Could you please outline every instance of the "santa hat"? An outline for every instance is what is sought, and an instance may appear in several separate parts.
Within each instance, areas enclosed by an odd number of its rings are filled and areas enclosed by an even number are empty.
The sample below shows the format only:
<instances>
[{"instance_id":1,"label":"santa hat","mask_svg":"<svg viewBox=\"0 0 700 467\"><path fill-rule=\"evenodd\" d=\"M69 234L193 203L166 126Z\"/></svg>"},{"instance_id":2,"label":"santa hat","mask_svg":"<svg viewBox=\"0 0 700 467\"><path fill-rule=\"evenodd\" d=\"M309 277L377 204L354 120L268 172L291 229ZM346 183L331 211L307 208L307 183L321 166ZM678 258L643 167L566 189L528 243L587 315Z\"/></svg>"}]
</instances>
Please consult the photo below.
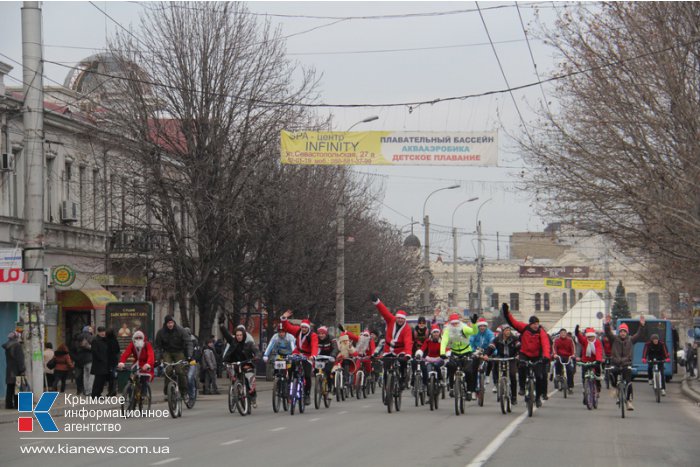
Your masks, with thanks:
<instances>
[{"instance_id":1,"label":"santa hat","mask_svg":"<svg viewBox=\"0 0 700 467\"><path fill-rule=\"evenodd\" d=\"M449 322L454 324L455 323L461 322L459 314L455 313L452 313L449 317Z\"/></svg>"},{"instance_id":2,"label":"santa hat","mask_svg":"<svg viewBox=\"0 0 700 467\"><path fill-rule=\"evenodd\" d=\"M402 318L406 319L407 317L407 315L405 311L403 310L398 310L396 313L396 318Z\"/></svg>"},{"instance_id":3,"label":"santa hat","mask_svg":"<svg viewBox=\"0 0 700 467\"><path fill-rule=\"evenodd\" d=\"M477 326L488 326L487 320L485 318L481 317L482 318L479 318L477 322Z\"/></svg>"},{"instance_id":4,"label":"santa hat","mask_svg":"<svg viewBox=\"0 0 700 467\"><path fill-rule=\"evenodd\" d=\"M595 337L596 335L594 328L590 327L588 328L586 328L585 333L586 337Z\"/></svg>"},{"instance_id":5,"label":"santa hat","mask_svg":"<svg viewBox=\"0 0 700 467\"><path fill-rule=\"evenodd\" d=\"M369 329L365 329L362 333L362 335L367 336L371 335L370 334L370 330Z\"/></svg>"},{"instance_id":6,"label":"santa hat","mask_svg":"<svg viewBox=\"0 0 700 467\"><path fill-rule=\"evenodd\" d=\"M431 333L436 331L439 332L441 331L440 328L438 324L433 324L431 327Z\"/></svg>"},{"instance_id":7,"label":"santa hat","mask_svg":"<svg viewBox=\"0 0 700 467\"><path fill-rule=\"evenodd\" d=\"M133 334L132 339L132 341L138 339L138 338L143 339L145 339L144 333L142 331L138 330Z\"/></svg>"},{"instance_id":8,"label":"santa hat","mask_svg":"<svg viewBox=\"0 0 700 467\"><path fill-rule=\"evenodd\" d=\"M320 326L317 330L317 332L323 332L328 333L328 328L325 326Z\"/></svg>"},{"instance_id":9,"label":"santa hat","mask_svg":"<svg viewBox=\"0 0 700 467\"><path fill-rule=\"evenodd\" d=\"M347 332L342 332L344 333L341 333L338 339L339 342L342 342L349 341L349 336Z\"/></svg>"},{"instance_id":10,"label":"santa hat","mask_svg":"<svg viewBox=\"0 0 700 467\"><path fill-rule=\"evenodd\" d=\"M629 329L627 325L628 324L622 323L618 328L618 333L623 330L629 333Z\"/></svg>"},{"instance_id":11,"label":"santa hat","mask_svg":"<svg viewBox=\"0 0 700 467\"><path fill-rule=\"evenodd\" d=\"M300 326L302 327L306 327L310 329L311 325L310 321L307 319L303 319L301 322Z\"/></svg>"}]
</instances>

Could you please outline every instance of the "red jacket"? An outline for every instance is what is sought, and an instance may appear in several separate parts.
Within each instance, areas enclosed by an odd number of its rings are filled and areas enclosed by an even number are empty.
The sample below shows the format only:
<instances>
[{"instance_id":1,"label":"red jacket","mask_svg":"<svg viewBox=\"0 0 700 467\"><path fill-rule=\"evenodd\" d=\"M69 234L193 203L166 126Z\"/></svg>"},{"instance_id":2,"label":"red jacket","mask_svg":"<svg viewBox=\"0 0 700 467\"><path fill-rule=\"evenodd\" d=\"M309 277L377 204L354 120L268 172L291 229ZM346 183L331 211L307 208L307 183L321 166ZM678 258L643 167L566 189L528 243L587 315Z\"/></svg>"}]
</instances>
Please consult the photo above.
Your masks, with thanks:
<instances>
[{"instance_id":1,"label":"red jacket","mask_svg":"<svg viewBox=\"0 0 700 467\"><path fill-rule=\"evenodd\" d=\"M364 354L360 355L361 356L366 356L368 357L373 355L375 350L376 350L376 344L370 337L369 341L369 345L368 348L365 352ZM353 343L356 344L359 342L359 336L356 335L350 331L346 331L348 336Z\"/></svg>"},{"instance_id":2,"label":"red jacket","mask_svg":"<svg viewBox=\"0 0 700 467\"><path fill-rule=\"evenodd\" d=\"M133 356L135 360L138 359L138 363L140 370L146 364L150 365L150 369L147 371L153 380L154 374L154 353L153 348L150 342L144 340L144 345L139 354L132 341L122 354L120 359L120 363L125 363L130 356Z\"/></svg>"},{"instance_id":3,"label":"red jacket","mask_svg":"<svg viewBox=\"0 0 700 467\"><path fill-rule=\"evenodd\" d=\"M582 348L581 355L581 361L585 363L596 362L596 361L601 362L603 361L603 346L600 340L596 338L594 342L595 348L595 357L590 356L590 357L586 355L586 349L589 344L585 334L579 331L576 335Z\"/></svg>"},{"instance_id":4,"label":"red jacket","mask_svg":"<svg viewBox=\"0 0 700 467\"><path fill-rule=\"evenodd\" d=\"M311 331L302 336L301 331L301 327L290 323L286 318L281 318L285 331L296 337L296 347L293 353L298 354L302 354L307 357L314 357L318 355L318 337L316 333Z\"/></svg>"},{"instance_id":5,"label":"red jacket","mask_svg":"<svg viewBox=\"0 0 700 467\"><path fill-rule=\"evenodd\" d=\"M603 336L603 343L602 341L603 346L604 354L606 358L611 356L612 350L612 342L606 337L608 336Z\"/></svg>"},{"instance_id":6,"label":"red jacket","mask_svg":"<svg viewBox=\"0 0 700 467\"><path fill-rule=\"evenodd\" d=\"M386 331L385 338L384 353L392 352L395 354L404 353L411 356L413 348L413 337L412 329L406 321L401 329L396 329L396 334L394 333L396 325L396 319L382 302L378 300L375 304L380 314L386 323Z\"/></svg>"},{"instance_id":7,"label":"red jacket","mask_svg":"<svg viewBox=\"0 0 700 467\"><path fill-rule=\"evenodd\" d=\"M562 339L561 337L557 337L554 341L553 348L554 346L553 353L556 355L558 355L564 359L571 357L575 354L575 348L573 340L567 337Z\"/></svg>"},{"instance_id":8,"label":"red jacket","mask_svg":"<svg viewBox=\"0 0 700 467\"><path fill-rule=\"evenodd\" d=\"M551 349L549 337L541 325L536 332L532 330L528 324L515 320L509 311L505 313L505 320L521 334L520 339L521 344L520 351L521 354L530 358L536 358L540 357L548 359L551 359Z\"/></svg>"},{"instance_id":9,"label":"red jacket","mask_svg":"<svg viewBox=\"0 0 700 467\"><path fill-rule=\"evenodd\" d=\"M440 338L436 343L429 338L423 342L421 349L423 353L424 357L428 357L435 358L440 357L441 353L440 352L441 342Z\"/></svg>"}]
</instances>

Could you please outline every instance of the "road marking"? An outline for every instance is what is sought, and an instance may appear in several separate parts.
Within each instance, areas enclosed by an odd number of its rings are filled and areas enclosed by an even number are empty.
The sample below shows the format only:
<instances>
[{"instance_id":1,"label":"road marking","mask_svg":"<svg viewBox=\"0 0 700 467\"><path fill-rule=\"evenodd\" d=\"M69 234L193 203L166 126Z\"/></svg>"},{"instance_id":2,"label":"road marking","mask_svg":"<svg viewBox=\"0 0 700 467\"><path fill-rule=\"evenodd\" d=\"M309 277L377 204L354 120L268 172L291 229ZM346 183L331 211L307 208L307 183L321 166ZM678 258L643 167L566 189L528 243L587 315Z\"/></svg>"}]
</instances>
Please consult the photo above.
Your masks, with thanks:
<instances>
[{"instance_id":1,"label":"road marking","mask_svg":"<svg viewBox=\"0 0 700 467\"><path fill-rule=\"evenodd\" d=\"M230 445L241 442L243 440L239 439L234 440L229 441L221 443L220 444L220 445L225 446Z\"/></svg>"},{"instance_id":2,"label":"road marking","mask_svg":"<svg viewBox=\"0 0 700 467\"><path fill-rule=\"evenodd\" d=\"M506 440L524 420L528 418L527 408L523 413L514 420L489 443L466 467L480 467L484 465L503 444ZM558 391L555 390L548 394L549 397L553 396ZM538 409L535 407L534 412Z\"/></svg>"},{"instance_id":3,"label":"road marking","mask_svg":"<svg viewBox=\"0 0 700 467\"><path fill-rule=\"evenodd\" d=\"M170 463L182 459L178 457L174 458L172 458L163 460L150 464L152 466L162 465Z\"/></svg>"},{"instance_id":4,"label":"road marking","mask_svg":"<svg viewBox=\"0 0 700 467\"><path fill-rule=\"evenodd\" d=\"M338 415L342 415L348 413L348 411L342 411L338 412Z\"/></svg>"},{"instance_id":5,"label":"road marking","mask_svg":"<svg viewBox=\"0 0 700 467\"><path fill-rule=\"evenodd\" d=\"M314 422L322 419L320 418L314 418L309 420L310 422Z\"/></svg>"},{"instance_id":6,"label":"road marking","mask_svg":"<svg viewBox=\"0 0 700 467\"><path fill-rule=\"evenodd\" d=\"M369 405L364 405L361 407L366 408L370 408L373 406Z\"/></svg>"},{"instance_id":7,"label":"road marking","mask_svg":"<svg viewBox=\"0 0 700 467\"><path fill-rule=\"evenodd\" d=\"M271 429L268 431L273 432L280 431L286 429L286 427L278 427L276 428Z\"/></svg>"}]
</instances>

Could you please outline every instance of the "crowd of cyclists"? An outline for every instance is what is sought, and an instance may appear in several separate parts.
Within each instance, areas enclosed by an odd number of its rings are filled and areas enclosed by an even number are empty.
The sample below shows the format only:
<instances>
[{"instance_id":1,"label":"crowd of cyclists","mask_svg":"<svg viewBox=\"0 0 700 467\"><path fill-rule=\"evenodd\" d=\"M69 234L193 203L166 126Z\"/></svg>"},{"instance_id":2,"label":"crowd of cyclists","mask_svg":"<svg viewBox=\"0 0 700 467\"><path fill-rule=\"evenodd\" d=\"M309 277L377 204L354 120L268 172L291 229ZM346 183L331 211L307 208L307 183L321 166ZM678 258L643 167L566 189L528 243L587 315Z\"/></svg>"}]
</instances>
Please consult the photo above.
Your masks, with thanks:
<instances>
[{"instance_id":1,"label":"crowd of cyclists","mask_svg":"<svg viewBox=\"0 0 700 467\"><path fill-rule=\"evenodd\" d=\"M352 384L381 384L387 381L387 369L394 364L398 369L399 391L427 386L429 373L436 374L440 385L452 396L454 392L455 373L464 375L467 401L474 399L492 379L494 394L500 376L509 378L509 403L515 405L521 395L529 402L525 387L529 369L534 369L534 405L539 408L548 397L549 383L553 381L556 389L570 395L574 393L577 364L593 369L598 393L604 379L614 392L619 380L627 383L625 410L632 410L631 368L634 343L645 340L644 363L649 362L649 376L651 385L652 363L659 365L663 376L663 363L671 361L665 344L655 333L647 337L643 315L636 334L630 336L628 326L623 323L613 330L610 316L606 316L603 333L599 335L593 328L580 329L578 324L572 332L562 329L550 335L534 314L525 322L518 321L504 302L500 313L505 322L492 332L486 319L475 314L466 320L455 312L441 325L438 310L429 322L422 316L412 328L403 309L392 313L375 293L369 297L385 324L384 337L375 330L365 329L358 335L344 329L341 323L337 324L338 336L334 339L326 326L320 326L314 331L308 318L296 324L291 323L292 312L288 310L281 315L277 331L261 355L252 337L243 326L238 326L232 336L221 317L218 324L227 346L223 359L223 365L238 364L245 375L246 389L253 408L257 407L255 376L255 361L261 357L266 364L282 360L289 362L278 367L288 375L297 372L303 379L303 401L300 409L311 404L311 392L315 379L314 369L326 377L325 386L332 395L337 392L335 381L347 381L352 392ZM168 315L152 346L141 332L134 333L132 344L121 354L120 369L130 356L138 363L142 385L153 379L154 369L164 363L172 366L177 376L173 378L183 390L183 398L196 398L196 383L189 373L187 362L194 366L196 339ZM202 359L204 371L211 373L204 388L216 389L216 377L212 354L213 342L210 338ZM503 360L508 365L499 372L493 359ZM354 377L359 372L369 376L356 381ZM357 387L358 398L361 390L366 396L368 389ZM340 380L333 375L343 371L344 378ZM585 383L585 373L581 370L581 384ZM582 403L587 403L585 391ZM662 391L665 397L665 378Z\"/></svg>"}]
</instances>

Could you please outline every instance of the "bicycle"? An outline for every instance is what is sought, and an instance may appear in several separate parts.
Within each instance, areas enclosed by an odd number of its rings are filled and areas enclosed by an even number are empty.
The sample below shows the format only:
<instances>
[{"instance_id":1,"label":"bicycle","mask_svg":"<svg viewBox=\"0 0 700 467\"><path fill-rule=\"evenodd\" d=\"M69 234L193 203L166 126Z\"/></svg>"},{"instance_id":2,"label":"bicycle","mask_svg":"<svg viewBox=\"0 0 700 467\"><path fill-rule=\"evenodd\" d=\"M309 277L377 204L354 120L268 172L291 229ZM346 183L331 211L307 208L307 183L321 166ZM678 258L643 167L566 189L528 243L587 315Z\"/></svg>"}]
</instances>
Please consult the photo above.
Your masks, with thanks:
<instances>
[{"instance_id":1,"label":"bicycle","mask_svg":"<svg viewBox=\"0 0 700 467\"><path fill-rule=\"evenodd\" d=\"M568 383L568 373L569 369L568 367L571 361L571 357L567 357L566 362L563 361L561 356L557 356L560 366L560 371L555 371L556 376L554 380L555 387L562 391L564 398L567 398L569 392Z\"/></svg>"},{"instance_id":2,"label":"bicycle","mask_svg":"<svg viewBox=\"0 0 700 467\"><path fill-rule=\"evenodd\" d=\"M297 406L300 414L304 413L305 407L305 380L303 364L304 361L309 361L302 355L294 354L287 358L292 362L292 371L291 382L289 388L289 401L290 415L294 416L295 408Z\"/></svg>"},{"instance_id":3,"label":"bicycle","mask_svg":"<svg viewBox=\"0 0 700 467\"><path fill-rule=\"evenodd\" d=\"M321 399L326 408L330 408L331 397L331 389L324 370L328 362L333 362L336 360L332 357L318 355L315 360L315 367L316 371L315 375L314 396L314 405L316 409L319 409L321 404Z\"/></svg>"},{"instance_id":4,"label":"bicycle","mask_svg":"<svg viewBox=\"0 0 700 467\"><path fill-rule=\"evenodd\" d=\"M483 349L479 348L472 354L472 359L478 362L476 374L476 380L475 385L477 393L477 402L480 407L483 407L484 403L485 387L485 373L487 366L487 362L482 359Z\"/></svg>"},{"instance_id":5,"label":"bicycle","mask_svg":"<svg viewBox=\"0 0 700 467\"><path fill-rule=\"evenodd\" d=\"M225 365L231 383L228 392L228 406L230 413L234 413L237 409L241 416L245 416L252 413L252 403L249 396L250 387L248 379L245 375L244 366L252 364L251 360L227 363Z\"/></svg>"},{"instance_id":6,"label":"bicycle","mask_svg":"<svg viewBox=\"0 0 700 467\"><path fill-rule=\"evenodd\" d=\"M391 353L383 355L384 363L384 367L386 375L383 388L383 403L386 405L388 413L392 413L392 407L398 412L401 410L401 399L402 391L401 387L399 366L397 363L399 356Z\"/></svg>"},{"instance_id":7,"label":"bicycle","mask_svg":"<svg viewBox=\"0 0 700 467\"><path fill-rule=\"evenodd\" d=\"M367 357L363 357L356 360L357 368L355 375L355 393L358 400L362 397L362 398L366 399L369 392L370 392L370 388L372 376L372 371L369 376L365 376L364 366L366 362L371 362L371 358Z\"/></svg>"},{"instance_id":8,"label":"bicycle","mask_svg":"<svg viewBox=\"0 0 700 467\"><path fill-rule=\"evenodd\" d=\"M162 365L164 368L164 374L168 381L166 384L166 392L169 410L171 414L172 418L177 418L182 416L182 404L183 400L177 380L177 375L173 376L173 372L176 371L173 367L184 366L189 366L189 362L186 360L182 360L173 363L163 362Z\"/></svg>"},{"instance_id":9,"label":"bicycle","mask_svg":"<svg viewBox=\"0 0 700 467\"><path fill-rule=\"evenodd\" d=\"M282 356L278 356L273 365L274 367L274 375L272 397L272 405L274 413L278 413L281 407L286 412L288 409L289 401L288 378L288 372L289 364Z\"/></svg>"},{"instance_id":10,"label":"bicycle","mask_svg":"<svg viewBox=\"0 0 700 467\"><path fill-rule=\"evenodd\" d=\"M455 356L451 356L452 361L457 367L455 371L454 378L453 388L455 404L455 415L465 414L464 406L464 402L467 392L467 384L464 371L463 370L463 365L467 359L471 358L470 353L465 355Z\"/></svg>"},{"instance_id":11,"label":"bicycle","mask_svg":"<svg viewBox=\"0 0 700 467\"><path fill-rule=\"evenodd\" d=\"M494 357L489 360L498 362L498 368L499 376L497 390L497 400L499 401L502 413L506 414L511 412L511 402L512 398L510 380L509 362L515 360L517 357L500 358L502 357Z\"/></svg>"},{"instance_id":12,"label":"bicycle","mask_svg":"<svg viewBox=\"0 0 700 467\"><path fill-rule=\"evenodd\" d=\"M427 363L428 376L427 389L427 393L430 409L432 411L438 409L440 396L439 398L442 385L442 381L439 380L438 375L438 368L444 367L443 362L431 362Z\"/></svg>"},{"instance_id":13,"label":"bicycle","mask_svg":"<svg viewBox=\"0 0 700 467\"><path fill-rule=\"evenodd\" d=\"M630 382L629 385L623 375L624 370L632 371L632 366L628 366L624 368L620 368L612 367L618 370L616 381L617 383L618 395L616 403L620 407L621 413L621 418L625 418L626 405L627 399L627 395L630 388Z\"/></svg>"},{"instance_id":14,"label":"bicycle","mask_svg":"<svg viewBox=\"0 0 700 467\"><path fill-rule=\"evenodd\" d=\"M150 410L152 399L151 389L149 381L141 381L141 376L146 376L150 379L150 374L147 372L141 373L138 363L134 363L130 370L124 371L130 371L129 380L123 391L124 402L121 405L122 414L126 417L130 416L134 410L138 407L139 412L145 410Z\"/></svg>"},{"instance_id":15,"label":"bicycle","mask_svg":"<svg viewBox=\"0 0 700 467\"><path fill-rule=\"evenodd\" d=\"M416 407L425 405L426 393L426 388L423 382L422 366L426 363L422 359L418 358L413 359L416 363L416 368L413 375L414 382L413 386L411 390L415 400L415 405Z\"/></svg>"},{"instance_id":16,"label":"bicycle","mask_svg":"<svg viewBox=\"0 0 700 467\"><path fill-rule=\"evenodd\" d=\"M603 364L604 372L604 377L606 388L606 389L610 389L611 381L612 378L611 373L611 368L610 359L611 358L607 357L604 360L604 366Z\"/></svg>"},{"instance_id":17,"label":"bicycle","mask_svg":"<svg viewBox=\"0 0 700 467\"><path fill-rule=\"evenodd\" d=\"M659 403L661 402L661 397L663 388L663 384L662 379L664 376L660 370L660 364L664 362L663 360L658 360L652 359L647 362L653 365L653 388L655 395L656 402Z\"/></svg>"},{"instance_id":18,"label":"bicycle","mask_svg":"<svg viewBox=\"0 0 700 467\"><path fill-rule=\"evenodd\" d=\"M445 400L446 396L446 390L448 382L448 370L446 365L442 365L441 368L441 373L442 379L440 383L440 385L441 399Z\"/></svg>"},{"instance_id":19,"label":"bicycle","mask_svg":"<svg viewBox=\"0 0 700 467\"><path fill-rule=\"evenodd\" d=\"M576 365L581 367L584 372L584 398L588 410L597 409L598 407L599 394L597 384L599 379L594 370L597 364L596 362L590 362L584 363L579 361Z\"/></svg>"},{"instance_id":20,"label":"bicycle","mask_svg":"<svg viewBox=\"0 0 700 467\"><path fill-rule=\"evenodd\" d=\"M536 390L535 386L536 384L535 367L542 362L539 360L532 361L526 360L520 362L524 367L525 365L527 371L525 385L525 397L527 405L528 417L532 417L534 412L534 408L536 396Z\"/></svg>"}]
</instances>

